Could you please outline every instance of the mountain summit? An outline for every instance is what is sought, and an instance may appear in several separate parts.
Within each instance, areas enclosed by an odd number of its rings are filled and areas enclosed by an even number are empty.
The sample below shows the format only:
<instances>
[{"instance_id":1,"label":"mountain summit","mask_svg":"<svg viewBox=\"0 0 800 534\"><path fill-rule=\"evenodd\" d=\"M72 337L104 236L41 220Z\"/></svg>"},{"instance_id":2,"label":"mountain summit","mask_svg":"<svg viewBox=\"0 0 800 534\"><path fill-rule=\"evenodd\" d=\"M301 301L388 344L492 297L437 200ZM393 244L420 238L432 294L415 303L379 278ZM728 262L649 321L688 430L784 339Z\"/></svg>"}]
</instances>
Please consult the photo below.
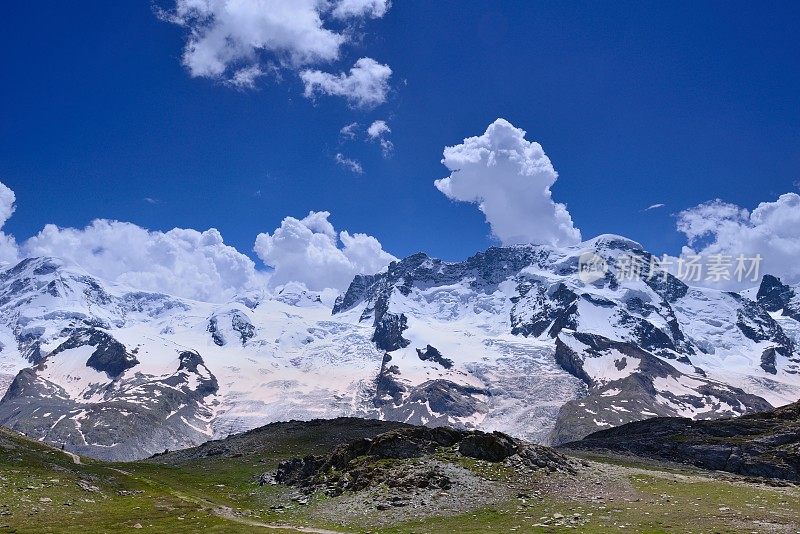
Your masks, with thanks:
<instances>
[{"instance_id":1,"label":"mountain summit","mask_svg":"<svg viewBox=\"0 0 800 534\"><path fill-rule=\"evenodd\" d=\"M652 256L637 243L619 236L606 235L569 247L523 245L491 248L462 262L449 263L418 253L392 264L382 274L357 276L330 310L318 294L291 283L274 295L251 293L222 304L193 301L108 283L55 258L30 258L0 273L0 404L0 424L87 456L132 460L282 420L359 416L435 426L445 424L488 431L496 430L541 443L564 443L603 429L657 415L710 419L759 412L800 398L800 326L795 305L797 290L767 275L758 290L740 294L688 286L670 274L652 271ZM583 276L581 261L589 255L604 264L596 277ZM643 267L639 277L623 276L623 264L633 258Z\"/></svg>"}]
</instances>

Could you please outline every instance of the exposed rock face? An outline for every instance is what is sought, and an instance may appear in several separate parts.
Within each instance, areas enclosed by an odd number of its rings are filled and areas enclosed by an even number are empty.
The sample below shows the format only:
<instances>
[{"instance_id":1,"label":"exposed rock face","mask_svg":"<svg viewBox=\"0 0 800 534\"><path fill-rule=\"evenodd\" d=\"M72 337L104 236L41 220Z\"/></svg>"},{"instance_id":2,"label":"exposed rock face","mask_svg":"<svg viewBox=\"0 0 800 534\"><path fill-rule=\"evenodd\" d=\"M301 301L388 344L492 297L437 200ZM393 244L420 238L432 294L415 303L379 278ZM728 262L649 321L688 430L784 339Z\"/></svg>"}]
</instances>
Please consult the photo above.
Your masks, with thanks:
<instances>
[{"instance_id":1,"label":"exposed rock face","mask_svg":"<svg viewBox=\"0 0 800 534\"><path fill-rule=\"evenodd\" d=\"M756 342L768 341L774 344L774 349L785 357L791 358L795 349L794 344L779 325L766 310L757 304L734 293L728 294L740 304L737 314L737 320L736 325L747 338Z\"/></svg>"},{"instance_id":2,"label":"exposed rock face","mask_svg":"<svg viewBox=\"0 0 800 534\"><path fill-rule=\"evenodd\" d=\"M231 340L239 342L242 346L246 345L249 340L255 336L255 328L245 310L233 308L213 315L209 320L207 331L211 334L213 342L219 346L223 346Z\"/></svg>"},{"instance_id":3,"label":"exposed rock face","mask_svg":"<svg viewBox=\"0 0 800 534\"><path fill-rule=\"evenodd\" d=\"M465 437L460 441L458 450L462 454L468 457L495 462L501 461L516 453L518 449L518 445L511 437L498 433L491 434L475 433Z\"/></svg>"},{"instance_id":4,"label":"exposed rock face","mask_svg":"<svg viewBox=\"0 0 800 534\"><path fill-rule=\"evenodd\" d=\"M330 454L293 459L282 462L272 477L266 476L265 480L272 478L278 483L297 486L309 493L323 489L330 495L338 495L347 490L357 491L383 484L393 487L450 489L451 481L436 464L423 465L422 469L408 469L408 464L380 463L386 460L401 460L429 457L438 452L447 450L465 457L492 462L508 461L512 464L522 464L529 468L574 473L574 468L567 458L551 449L527 443L497 432L490 434L474 431L466 431L443 427L434 428L410 427L387 432L372 439L362 439L337 447Z\"/></svg>"},{"instance_id":5,"label":"exposed rock face","mask_svg":"<svg viewBox=\"0 0 800 534\"><path fill-rule=\"evenodd\" d=\"M84 455L107 459L122 460L145 457L159 450L191 445L208 438L204 431L212 414L206 402L219 390L216 379L209 371L198 353L187 351L172 353L172 371L157 377L136 372L140 363L135 354L109 332L93 326L88 321L75 328L66 328L56 336L67 336L51 352L38 358L37 364L18 373L0 401L0 424Z\"/></svg>"},{"instance_id":6,"label":"exposed rock face","mask_svg":"<svg viewBox=\"0 0 800 534\"><path fill-rule=\"evenodd\" d=\"M495 247L461 262L449 263L419 253L394 263L382 274L356 277L347 292L338 299L332 313L373 326L373 342L387 354L376 378L373 416L398 419L419 424L448 424L468 427L507 429L506 420L526 421L520 428L526 438L557 443L582 437L598 429L648 417L685 415L700 419L746 414L795 400L800 393L800 358L795 340L800 330L770 314L785 308L793 292L767 277L757 302L738 294L690 287L673 276L657 269L655 258L635 242L616 236L602 236L565 250L543 246ZM593 281L583 281L579 275L581 257L587 254L602 258L609 270ZM531 381L525 392L508 388L517 378ZM624 269L633 261L638 267L638 276L633 278ZM766 307L767 299L778 302ZM435 403L446 411L432 408Z\"/></svg>"},{"instance_id":7,"label":"exposed rock face","mask_svg":"<svg viewBox=\"0 0 800 534\"><path fill-rule=\"evenodd\" d=\"M373 401L375 406L390 419L402 421L412 424L424 424L433 423L446 424L450 417L466 418L486 410L485 402L490 395L488 391L473 387L465 386L449 380L438 379L430 380L414 386L408 386L398 378L400 374L398 367L391 364L392 356L386 352L376 383L376 393ZM444 418L435 414L447 414Z\"/></svg>"},{"instance_id":8,"label":"exposed rock face","mask_svg":"<svg viewBox=\"0 0 800 534\"><path fill-rule=\"evenodd\" d=\"M513 305L510 315L513 335L517 335L538 337L547 331L548 335L555 336L563 329L574 329L576 325L578 295L560 283L547 287L529 282L523 282L518 286L519 296L510 298Z\"/></svg>"},{"instance_id":9,"label":"exposed rock face","mask_svg":"<svg viewBox=\"0 0 800 534\"><path fill-rule=\"evenodd\" d=\"M85 365L98 371L107 373L108 377L113 379L118 377L128 369L132 368L139 364L135 356L127 352L124 345L105 332L94 328L78 328L71 333L69 338L55 349L51 354L52 356L69 349L73 349L83 346L90 346L95 348Z\"/></svg>"},{"instance_id":10,"label":"exposed rock face","mask_svg":"<svg viewBox=\"0 0 800 534\"><path fill-rule=\"evenodd\" d=\"M708 469L726 471L742 475L800 481L800 402L777 409L732 419L720 419L712 421L695 421L683 418L654 418L594 433L582 440L563 445L567 449L602 450L689 464Z\"/></svg>"},{"instance_id":11,"label":"exposed rock face","mask_svg":"<svg viewBox=\"0 0 800 534\"><path fill-rule=\"evenodd\" d=\"M774 347L770 347L765 349L761 357L761 368L768 373L773 374L773 375L777 374L777 369L776 364L778 351Z\"/></svg>"},{"instance_id":12,"label":"exposed rock face","mask_svg":"<svg viewBox=\"0 0 800 534\"><path fill-rule=\"evenodd\" d=\"M403 338L403 331L407 329L407 317L403 314L394 314L386 312L381 315L380 319L376 319L375 326L375 331L372 340L376 345L378 349L385 351L392 351L407 347L411 342Z\"/></svg>"},{"instance_id":13,"label":"exposed rock face","mask_svg":"<svg viewBox=\"0 0 800 534\"><path fill-rule=\"evenodd\" d=\"M792 402L800 396L800 323L795 317L798 290L766 276L760 292L729 293L692 287L651 267L653 256L630 239L606 235L569 247L523 245L493 248L460 262L447 262L419 253L394 263L380 274L356 277L331 311L323 295L289 283L276 295L253 289L224 303L192 301L105 282L55 258L31 258L0 272L0 394L19 378L0 408L8 424L21 425L36 439L64 441L77 452L108 451L138 455L239 432L275 421L350 416L505 432L535 442L564 441L639 418L672 415L707 418L746 413ZM118 446L131 440L122 413L152 413L137 449ZM600 257L609 267L598 279L584 280L580 260L586 255ZM632 258L641 266L641 278L626 277L624 263ZM99 407L117 403L113 422ZM170 430L158 435L159 423Z\"/></svg>"},{"instance_id":14,"label":"exposed rock face","mask_svg":"<svg viewBox=\"0 0 800 534\"><path fill-rule=\"evenodd\" d=\"M759 304L768 311L773 312L781 311L783 315L794 319L800 321L800 296L796 290L790 286L782 283L780 279L771 275L764 275L756 297Z\"/></svg>"},{"instance_id":15,"label":"exposed rock face","mask_svg":"<svg viewBox=\"0 0 800 534\"><path fill-rule=\"evenodd\" d=\"M424 361L433 361L439 364L446 369L450 369L453 365L453 361L443 356L436 348L429 344L428 344L424 350L417 349L417 353L420 359Z\"/></svg>"},{"instance_id":16,"label":"exposed rock face","mask_svg":"<svg viewBox=\"0 0 800 534\"><path fill-rule=\"evenodd\" d=\"M566 370L588 383L588 396L568 402L560 409L551 443L560 444L580 439L596 431L598 427L609 427L657 416L668 417L689 414L698 419L742 415L771 409L770 404L762 398L747 393L741 389L716 382L694 373L681 372L672 364L632 344L617 342L598 335L577 333L562 333L556 341L556 359Z\"/></svg>"}]
</instances>

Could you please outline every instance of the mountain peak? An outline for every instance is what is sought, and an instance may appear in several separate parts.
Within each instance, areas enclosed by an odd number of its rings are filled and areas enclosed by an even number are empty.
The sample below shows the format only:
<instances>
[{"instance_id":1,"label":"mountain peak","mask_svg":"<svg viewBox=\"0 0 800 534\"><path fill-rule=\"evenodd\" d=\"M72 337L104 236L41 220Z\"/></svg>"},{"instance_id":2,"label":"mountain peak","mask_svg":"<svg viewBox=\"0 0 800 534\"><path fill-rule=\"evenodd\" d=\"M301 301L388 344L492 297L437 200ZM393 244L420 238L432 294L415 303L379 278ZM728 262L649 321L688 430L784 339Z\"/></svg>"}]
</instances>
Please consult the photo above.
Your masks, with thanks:
<instances>
[{"instance_id":1,"label":"mountain peak","mask_svg":"<svg viewBox=\"0 0 800 534\"><path fill-rule=\"evenodd\" d=\"M18 276L27 272L33 275L38 276L50 274L63 268L66 264L65 260L60 258L45 256L33 257L25 258L15 265L9 268L6 272L9 276Z\"/></svg>"},{"instance_id":2,"label":"mountain peak","mask_svg":"<svg viewBox=\"0 0 800 534\"><path fill-rule=\"evenodd\" d=\"M762 278L756 298L767 310L773 312L783 309L791 300L795 293L790 286L782 283L780 279L772 275L765 274Z\"/></svg>"},{"instance_id":3,"label":"mountain peak","mask_svg":"<svg viewBox=\"0 0 800 534\"><path fill-rule=\"evenodd\" d=\"M601 234L582 243L585 246L591 246L597 249L603 248L606 249L631 250L643 251L644 249L640 243L620 235L614 234Z\"/></svg>"}]
</instances>

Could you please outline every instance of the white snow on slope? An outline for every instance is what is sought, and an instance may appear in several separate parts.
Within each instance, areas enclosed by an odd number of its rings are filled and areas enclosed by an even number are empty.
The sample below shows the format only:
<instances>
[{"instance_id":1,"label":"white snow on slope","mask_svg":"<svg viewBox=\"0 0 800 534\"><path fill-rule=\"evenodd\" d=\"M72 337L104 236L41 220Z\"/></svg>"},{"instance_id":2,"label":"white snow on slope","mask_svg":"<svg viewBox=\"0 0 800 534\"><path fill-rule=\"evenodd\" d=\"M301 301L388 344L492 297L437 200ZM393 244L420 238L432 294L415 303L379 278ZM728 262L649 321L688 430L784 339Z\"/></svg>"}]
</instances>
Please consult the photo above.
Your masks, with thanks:
<instances>
[{"instance_id":1,"label":"white snow on slope","mask_svg":"<svg viewBox=\"0 0 800 534\"><path fill-rule=\"evenodd\" d=\"M252 292L225 304L212 304L139 291L91 277L78 267L53 259L39 259L0 273L0 393L19 370L43 359L37 375L77 403L88 403L113 397L148 406L142 380L161 380L176 374L182 351L195 351L205 364L194 373L180 372L194 390L213 375L220 389L204 400L208 411L186 424L216 438L280 420L357 416L386 417L391 412L375 403L384 354L373 341L374 302L362 302L332 316L328 298L291 283L274 295ZM561 285L577 296L573 330L635 344L642 325L662 332L674 343L670 320L677 324L695 353L660 348L657 355L688 376L702 368L709 380L734 385L780 406L800 398L800 374L791 372L793 363L779 356L775 375L762 370L760 357L772 341L752 341L736 325L741 303L725 292L692 288L669 303L643 281L583 283L575 274L576 259L585 252L600 251L611 261L640 245L614 236L602 236L570 248L512 246L504 251L510 256L531 254L531 264L514 270L510 260L466 269L457 279L439 278L449 265L427 258L419 267L434 272L411 282L408 291L390 290L387 311L406 317L405 347L390 352L394 380L406 389L398 395L405 401L424 385L437 382L471 389L475 409L458 414L440 412L429 399L418 406L423 422L441 422L507 432L538 441L546 441L562 405L585 395L587 385L557 364L548 324L541 334L512 335L512 315L531 322L544 313ZM93 351L87 346L64 350L48 358L73 329L88 325L108 333L140 361L115 380L84 365ZM602 385L621 379L640 369L638 360L619 353L584 360L586 371ZM693 392L700 386L689 379L657 381L658 391ZM774 320L797 342L800 337L798 321L773 313ZM452 365L420 357L430 344ZM177 405L164 413L174 420L184 417ZM615 402L615 410L624 413L628 408ZM677 359L687 354L692 363Z\"/></svg>"}]
</instances>

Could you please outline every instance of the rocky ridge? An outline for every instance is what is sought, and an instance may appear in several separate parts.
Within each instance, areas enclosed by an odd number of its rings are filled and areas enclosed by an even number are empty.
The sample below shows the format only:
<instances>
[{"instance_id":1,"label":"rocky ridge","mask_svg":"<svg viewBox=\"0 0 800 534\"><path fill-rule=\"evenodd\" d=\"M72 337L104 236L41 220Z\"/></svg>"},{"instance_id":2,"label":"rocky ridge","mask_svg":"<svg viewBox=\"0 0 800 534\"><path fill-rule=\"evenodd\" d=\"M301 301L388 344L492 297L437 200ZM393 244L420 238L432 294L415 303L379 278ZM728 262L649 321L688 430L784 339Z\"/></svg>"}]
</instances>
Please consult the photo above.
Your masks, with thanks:
<instances>
[{"instance_id":1,"label":"rocky ridge","mask_svg":"<svg viewBox=\"0 0 800 534\"><path fill-rule=\"evenodd\" d=\"M221 304L193 301L108 283L56 258L30 258L0 272L0 422L30 436L86 455L112 459L142 458L159 451L197 444L276 421L353 416L508 433L535 443L557 443L577 439L594 431L654 416L679 416L700 419L742 415L793 402L800 396L800 323L797 319L797 289L766 275L758 289L739 294L692 287L649 266L652 256L637 243L618 236L601 236L575 246L561 248L527 245L489 249L461 262L445 262L419 253L392 264L382 274L358 276L330 310L319 294L292 283L271 294L251 292ZM609 268L599 279L581 277L580 259L588 254L602 258ZM633 256L643 267L642 278L628 279L622 265Z\"/></svg>"},{"instance_id":2,"label":"rocky ridge","mask_svg":"<svg viewBox=\"0 0 800 534\"><path fill-rule=\"evenodd\" d=\"M653 416L684 416L703 419L752 413L795 400L800 396L800 357L797 350L798 332L792 314L793 290L768 276L754 300L735 293L690 287L667 272L657 271L653 257L637 243L618 236L602 236L573 247L520 246L491 249L458 263L448 263L418 253L390 266L384 274L357 277L334 307L333 313L374 327L376 346L385 352L374 402L376 415L421 424L446 423L505 430L505 419L526 420L525 438L557 444L581 437L595 430ZM580 275L580 261L586 254L601 258L609 267L602 277L584 281ZM641 266L640 276L631 280L622 269L632 259ZM515 389L515 372L524 374L529 386L526 392ZM512 394L519 403L516 408L508 407L505 399Z\"/></svg>"},{"instance_id":3,"label":"rocky ridge","mask_svg":"<svg viewBox=\"0 0 800 534\"><path fill-rule=\"evenodd\" d=\"M448 491L468 474L466 469L457 467L459 458L504 465L518 471L575 474L575 465L566 457L549 448L527 443L498 432L491 433L458 430L447 427L410 427L390 431L371 438L363 438L337 447L327 454L295 458L281 462L274 473L265 473L260 476L260 484L277 483L296 487L306 497L320 491L329 496L338 496L346 492L357 492L384 487L394 494L378 506L403 506L408 493ZM306 503L308 498L296 497Z\"/></svg>"},{"instance_id":4,"label":"rocky ridge","mask_svg":"<svg viewBox=\"0 0 800 534\"><path fill-rule=\"evenodd\" d=\"M583 450L606 451L687 464L706 469L725 471L745 476L772 478L800 482L800 402L776 409L732 419L719 419L711 421L695 421L685 418L653 418L594 433L581 440L564 445L565 450Z\"/></svg>"}]
</instances>

